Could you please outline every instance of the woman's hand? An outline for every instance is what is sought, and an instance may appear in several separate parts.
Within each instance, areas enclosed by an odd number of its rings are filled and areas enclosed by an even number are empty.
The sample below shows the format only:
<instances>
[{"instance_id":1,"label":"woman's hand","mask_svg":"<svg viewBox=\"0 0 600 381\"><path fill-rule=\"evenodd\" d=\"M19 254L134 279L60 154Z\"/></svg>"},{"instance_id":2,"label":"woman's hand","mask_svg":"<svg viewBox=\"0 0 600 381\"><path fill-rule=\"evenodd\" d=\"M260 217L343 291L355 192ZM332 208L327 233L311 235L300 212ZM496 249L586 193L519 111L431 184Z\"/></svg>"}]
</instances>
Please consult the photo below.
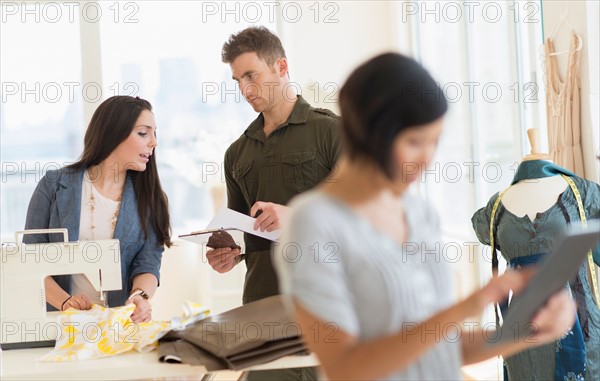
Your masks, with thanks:
<instances>
[{"instance_id":1,"label":"woman's hand","mask_svg":"<svg viewBox=\"0 0 600 381\"><path fill-rule=\"evenodd\" d=\"M472 335L463 335L463 360L465 364L479 362L494 356L499 355L507 357L531 347L547 344L563 336L572 326L574 322L576 309L575 304L567 290L562 290L552 296L531 320L532 333L516 340L511 340L497 346L486 346L487 338L494 336L493 332L474 336L478 339L473 340ZM481 312L483 308L491 303L495 303L503 301L507 298L511 290L517 295L525 288L536 269L524 269L517 271L508 271L501 276L492 279L488 284L465 300L462 304L468 312L468 316L472 316Z\"/></svg>"},{"instance_id":2,"label":"woman's hand","mask_svg":"<svg viewBox=\"0 0 600 381\"><path fill-rule=\"evenodd\" d=\"M536 314L531 321L535 335L529 337L526 341L527 346L540 345L551 342L563 336L573 326L576 315L576 306L567 290L563 290L550 297L546 303ZM479 291L473 294L471 298L475 298L477 304L483 307L490 303L500 302L506 299L510 291L517 295L526 286L536 270L534 269L523 269L518 271L508 271L504 274L491 280L488 284Z\"/></svg>"},{"instance_id":3,"label":"woman's hand","mask_svg":"<svg viewBox=\"0 0 600 381\"><path fill-rule=\"evenodd\" d=\"M132 293L126 301L125 304L133 303L136 307L133 313L130 317L134 323L147 322L152 319L152 309L149 298L152 298L158 286L158 280L156 276L150 273L142 273L137 275L133 278Z\"/></svg>"},{"instance_id":4,"label":"woman's hand","mask_svg":"<svg viewBox=\"0 0 600 381\"><path fill-rule=\"evenodd\" d=\"M63 312L69 308L74 308L78 310L87 310L91 309L92 304L87 295L81 294L71 296L62 304L61 309Z\"/></svg>"},{"instance_id":5,"label":"woman's hand","mask_svg":"<svg viewBox=\"0 0 600 381\"><path fill-rule=\"evenodd\" d=\"M490 303L498 303L508 298L509 292L518 293L526 286L529 280L536 271L533 269L525 269L518 271L506 271L503 275L493 278L481 289L472 294L465 302L469 309L469 317L478 314Z\"/></svg>"},{"instance_id":6,"label":"woman's hand","mask_svg":"<svg viewBox=\"0 0 600 381\"><path fill-rule=\"evenodd\" d=\"M542 345L556 340L562 337L573 326L576 316L576 305L567 289L562 291L550 297L545 306L538 311L531 321L535 334L527 340L530 343L536 343L532 345Z\"/></svg>"},{"instance_id":7,"label":"woman's hand","mask_svg":"<svg viewBox=\"0 0 600 381\"><path fill-rule=\"evenodd\" d=\"M139 295L135 295L127 300L125 304L133 303L136 307L133 313L130 318L134 323L147 322L152 319L152 309L149 301L146 299Z\"/></svg>"}]
</instances>

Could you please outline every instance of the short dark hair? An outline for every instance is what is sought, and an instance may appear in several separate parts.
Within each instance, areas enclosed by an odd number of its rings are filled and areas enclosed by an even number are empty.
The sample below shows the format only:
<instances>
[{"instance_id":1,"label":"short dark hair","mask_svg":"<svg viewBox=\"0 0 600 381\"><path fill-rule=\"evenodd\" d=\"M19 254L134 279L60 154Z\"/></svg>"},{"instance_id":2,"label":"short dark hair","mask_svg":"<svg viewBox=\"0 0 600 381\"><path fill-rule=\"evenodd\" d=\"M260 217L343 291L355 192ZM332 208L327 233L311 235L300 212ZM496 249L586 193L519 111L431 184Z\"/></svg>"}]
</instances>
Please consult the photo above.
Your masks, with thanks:
<instances>
[{"instance_id":1,"label":"short dark hair","mask_svg":"<svg viewBox=\"0 0 600 381\"><path fill-rule=\"evenodd\" d=\"M84 141L84 149L80 159L68 167L76 169L86 169L102 162L124 141L129 137L140 114L145 110L152 112L152 106L148 101L138 97L124 96L113 96L101 103L94 113L85 134ZM148 232L148 221L152 221L152 226L157 236L159 245L171 246L171 230L168 203L168 199L161 185L157 170L156 153L150 156L145 172L131 172L140 220L144 232L147 238Z\"/></svg>"},{"instance_id":2,"label":"short dark hair","mask_svg":"<svg viewBox=\"0 0 600 381\"><path fill-rule=\"evenodd\" d=\"M375 57L358 67L349 77L341 89L339 98L345 149L350 158L364 157L375 162L390 179L393 175L392 150L394 138L408 128L428 124L440 118L447 110L448 106L442 90L425 69L411 58L395 53L387 53Z\"/></svg>"},{"instance_id":3,"label":"short dark hair","mask_svg":"<svg viewBox=\"0 0 600 381\"><path fill-rule=\"evenodd\" d=\"M227 42L225 42L222 48L222 61L225 63L231 63L239 56L244 53L253 52L257 54L259 58L265 61L268 65L272 65L280 58L286 58L285 51L279 38L267 28L263 26L252 26L230 36Z\"/></svg>"}]
</instances>

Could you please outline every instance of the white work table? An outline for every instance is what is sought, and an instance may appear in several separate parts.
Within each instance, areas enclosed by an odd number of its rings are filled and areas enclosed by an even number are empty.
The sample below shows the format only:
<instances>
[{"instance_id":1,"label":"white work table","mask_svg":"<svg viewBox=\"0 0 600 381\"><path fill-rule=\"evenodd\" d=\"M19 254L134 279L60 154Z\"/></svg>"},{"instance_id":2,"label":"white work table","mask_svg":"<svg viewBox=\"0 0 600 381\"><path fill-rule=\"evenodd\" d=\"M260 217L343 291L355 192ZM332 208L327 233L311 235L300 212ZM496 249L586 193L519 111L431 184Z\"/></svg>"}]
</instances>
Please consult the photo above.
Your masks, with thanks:
<instances>
[{"instance_id":1,"label":"white work table","mask_svg":"<svg viewBox=\"0 0 600 381\"><path fill-rule=\"evenodd\" d=\"M80 361L58 362L42 362L38 360L52 348L36 348L34 349L2 350L2 369L1 380L96 380L151 379L210 379L210 376L221 372L209 372L202 366L192 366L180 364L159 363L157 350L147 353L140 353L133 351L107 358ZM306 356L289 356L264 364L245 369L242 371L290 368L315 366L318 364L315 355ZM234 374L237 374L231 371L222 371Z\"/></svg>"}]
</instances>

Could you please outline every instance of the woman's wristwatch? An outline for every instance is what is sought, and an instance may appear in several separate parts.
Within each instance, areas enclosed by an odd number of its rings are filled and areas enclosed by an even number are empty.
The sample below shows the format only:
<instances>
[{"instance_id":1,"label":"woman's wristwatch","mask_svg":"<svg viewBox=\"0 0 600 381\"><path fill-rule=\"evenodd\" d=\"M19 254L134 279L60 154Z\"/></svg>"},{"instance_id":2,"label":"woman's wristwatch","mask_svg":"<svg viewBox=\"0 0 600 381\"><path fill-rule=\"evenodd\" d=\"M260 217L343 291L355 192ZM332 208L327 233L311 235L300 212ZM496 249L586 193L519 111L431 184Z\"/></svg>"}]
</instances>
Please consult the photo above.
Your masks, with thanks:
<instances>
[{"instance_id":1,"label":"woman's wristwatch","mask_svg":"<svg viewBox=\"0 0 600 381\"><path fill-rule=\"evenodd\" d=\"M150 297L145 291L139 288L137 288L133 290L129 297L129 299L133 298L133 297L138 295L142 297L143 299L148 300Z\"/></svg>"}]
</instances>

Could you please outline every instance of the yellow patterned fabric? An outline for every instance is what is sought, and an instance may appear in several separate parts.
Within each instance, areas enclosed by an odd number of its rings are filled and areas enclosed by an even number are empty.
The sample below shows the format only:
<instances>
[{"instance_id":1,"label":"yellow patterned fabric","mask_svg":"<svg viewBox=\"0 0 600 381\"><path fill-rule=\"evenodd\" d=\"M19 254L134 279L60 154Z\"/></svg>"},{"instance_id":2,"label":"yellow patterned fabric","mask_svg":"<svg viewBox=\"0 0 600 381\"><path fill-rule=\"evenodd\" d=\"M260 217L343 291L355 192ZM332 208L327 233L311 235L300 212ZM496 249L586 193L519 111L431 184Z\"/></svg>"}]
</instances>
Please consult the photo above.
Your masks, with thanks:
<instances>
[{"instance_id":1,"label":"yellow patterned fabric","mask_svg":"<svg viewBox=\"0 0 600 381\"><path fill-rule=\"evenodd\" d=\"M121 307L107 308L94 304L90 310L83 311L70 308L60 314L58 318L58 322L62 330L52 351L41 358L42 361L64 361L83 360L114 356L134 349L139 352L150 352L158 346L158 340L172 329L183 329L188 325L209 315L210 311L203 306L187 301L183 306L184 314L169 321L152 321L144 323L134 323L129 319L135 308L135 304L129 304Z\"/></svg>"}]
</instances>

